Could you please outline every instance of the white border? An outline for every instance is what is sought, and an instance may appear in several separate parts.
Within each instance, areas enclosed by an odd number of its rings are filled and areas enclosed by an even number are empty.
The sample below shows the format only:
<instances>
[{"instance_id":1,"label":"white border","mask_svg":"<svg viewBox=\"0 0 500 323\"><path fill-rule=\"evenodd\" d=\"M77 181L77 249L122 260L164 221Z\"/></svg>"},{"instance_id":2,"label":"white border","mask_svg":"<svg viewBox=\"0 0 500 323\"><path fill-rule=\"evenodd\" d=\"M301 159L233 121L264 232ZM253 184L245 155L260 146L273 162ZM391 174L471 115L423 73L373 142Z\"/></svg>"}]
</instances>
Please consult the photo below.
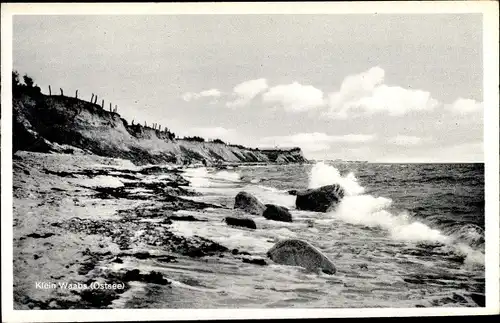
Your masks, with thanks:
<instances>
[{"instance_id":1,"label":"white border","mask_svg":"<svg viewBox=\"0 0 500 323\"><path fill-rule=\"evenodd\" d=\"M498 59L499 55L498 40L498 2L494 1L417 1L415 2L362 2L328 3L324 2L292 3L184 3L156 4L122 3L104 4L100 3L44 4L2 4L1 18L2 114L1 127L2 167L1 171L2 203L2 317L5 322L81 321L186 320L291 318L366 317L472 315L498 314L500 305L499 292L499 129ZM13 310L12 233L12 167L11 82L10 73L12 69L12 14L128 14L132 15L145 14L149 15L166 14L238 14L285 14L396 13L483 13L484 99L485 194L486 284L486 308L404 308L384 309L380 308L310 309L167 309L83 310L43 310L17 311Z\"/></svg>"}]
</instances>

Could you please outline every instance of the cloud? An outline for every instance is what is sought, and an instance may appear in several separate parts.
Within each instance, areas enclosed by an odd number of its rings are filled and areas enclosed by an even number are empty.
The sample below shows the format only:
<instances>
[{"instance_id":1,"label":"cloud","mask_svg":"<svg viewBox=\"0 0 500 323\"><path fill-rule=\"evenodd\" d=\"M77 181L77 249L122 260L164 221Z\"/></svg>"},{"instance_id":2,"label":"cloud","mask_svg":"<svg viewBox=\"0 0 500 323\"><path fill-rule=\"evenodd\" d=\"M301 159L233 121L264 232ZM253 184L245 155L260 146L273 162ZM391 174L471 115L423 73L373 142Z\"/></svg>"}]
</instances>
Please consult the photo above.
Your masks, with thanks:
<instances>
[{"instance_id":1,"label":"cloud","mask_svg":"<svg viewBox=\"0 0 500 323\"><path fill-rule=\"evenodd\" d=\"M299 133L288 136L277 136L265 137L261 139L261 146L295 147L299 147L306 152L313 152L324 151L330 149L330 144L335 143L359 143L370 142L376 139L376 135L372 134L351 134L332 136L334 135L328 135L324 133L315 132L313 133Z\"/></svg>"},{"instance_id":2,"label":"cloud","mask_svg":"<svg viewBox=\"0 0 500 323\"><path fill-rule=\"evenodd\" d=\"M354 116L378 113L387 113L391 116L400 116L406 114L411 111L421 111L433 109L439 105L439 102L431 97L430 93L422 90L407 89L397 86L390 86L383 84L385 75L385 71L379 67L373 67L367 71L357 74L347 76L342 83L339 91L328 94L328 102L329 108L327 115L332 118L343 119Z\"/></svg>"},{"instance_id":3,"label":"cloud","mask_svg":"<svg viewBox=\"0 0 500 323\"><path fill-rule=\"evenodd\" d=\"M230 107L234 107L243 106L247 104L255 97L260 93L264 91L268 88L267 80L263 78L259 78L261 79L257 79L243 82L235 86L233 90L234 94L237 98L234 100L226 103L226 106Z\"/></svg>"},{"instance_id":4,"label":"cloud","mask_svg":"<svg viewBox=\"0 0 500 323\"><path fill-rule=\"evenodd\" d=\"M324 105L323 92L315 87L308 85L302 85L295 81L294 83L286 85L278 85L271 88L265 93L263 95L263 101L269 103L276 103L282 106L285 110L293 112L300 112L319 107Z\"/></svg>"},{"instance_id":5,"label":"cloud","mask_svg":"<svg viewBox=\"0 0 500 323\"><path fill-rule=\"evenodd\" d=\"M225 137L230 134L235 130L225 128L223 127L192 127L194 128L190 128L188 132L190 136L197 135L195 136L200 136L206 139L213 139Z\"/></svg>"},{"instance_id":6,"label":"cloud","mask_svg":"<svg viewBox=\"0 0 500 323\"><path fill-rule=\"evenodd\" d=\"M393 144L403 146L412 145L416 145L421 143L425 141L425 139L415 136L398 135L389 139L389 142Z\"/></svg>"},{"instance_id":7,"label":"cloud","mask_svg":"<svg viewBox=\"0 0 500 323\"><path fill-rule=\"evenodd\" d=\"M465 115L484 111L483 110L483 103L472 99L457 98L459 99L455 100L452 104L445 105L445 109L446 109L456 114L458 114Z\"/></svg>"},{"instance_id":8,"label":"cloud","mask_svg":"<svg viewBox=\"0 0 500 323\"><path fill-rule=\"evenodd\" d=\"M221 96L221 92L217 89L208 89L210 90L205 90L198 93L191 92L187 92L182 95L182 99L187 102L199 99L203 97L211 97L215 98Z\"/></svg>"}]
</instances>

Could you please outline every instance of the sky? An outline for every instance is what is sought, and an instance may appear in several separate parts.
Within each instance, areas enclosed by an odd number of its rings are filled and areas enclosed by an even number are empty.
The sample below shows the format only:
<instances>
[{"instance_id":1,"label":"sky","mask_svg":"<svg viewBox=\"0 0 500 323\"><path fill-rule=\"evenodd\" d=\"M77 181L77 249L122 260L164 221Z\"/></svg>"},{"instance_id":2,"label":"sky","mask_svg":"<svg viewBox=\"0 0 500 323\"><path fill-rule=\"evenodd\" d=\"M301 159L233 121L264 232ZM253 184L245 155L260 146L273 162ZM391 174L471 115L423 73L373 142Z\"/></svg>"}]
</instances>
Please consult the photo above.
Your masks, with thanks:
<instances>
[{"instance_id":1,"label":"sky","mask_svg":"<svg viewBox=\"0 0 500 323\"><path fill-rule=\"evenodd\" d=\"M14 16L13 41L13 68L32 76L45 94L50 84L53 91L62 87L66 96L78 90L79 97L89 100L92 95L118 106L118 112L129 121L166 126L180 136L195 135L253 147L300 147L308 159L366 160L372 162L483 162L483 102L482 21L481 14L388 14L260 15L219 15L89 16Z\"/></svg>"}]
</instances>

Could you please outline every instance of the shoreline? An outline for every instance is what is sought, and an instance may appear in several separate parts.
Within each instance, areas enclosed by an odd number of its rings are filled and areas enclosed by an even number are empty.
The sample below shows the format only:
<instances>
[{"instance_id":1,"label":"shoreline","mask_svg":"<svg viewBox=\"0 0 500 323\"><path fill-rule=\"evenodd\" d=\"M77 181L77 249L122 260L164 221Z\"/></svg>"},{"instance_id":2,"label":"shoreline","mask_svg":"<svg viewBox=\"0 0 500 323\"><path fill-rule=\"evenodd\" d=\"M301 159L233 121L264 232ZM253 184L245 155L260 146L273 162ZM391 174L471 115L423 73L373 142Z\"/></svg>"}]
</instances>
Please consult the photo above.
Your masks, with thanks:
<instances>
[{"instance_id":1,"label":"shoreline","mask_svg":"<svg viewBox=\"0 0 500 323\"><path fill-rule=\"evenodd\" d=\"M181 170L164 167L144 167L139 170L123 166L116 160L87 155L83 158L79 156L22 152L14 161L14 303L16 309L99 308L108 308L124 294L131 290L135 282L168 286L172 283L160 273L129 268L112 269L127 258L146 259L155 259L161 262L175 262L182 258L193 259L228 257L241 257L241 253L204 238L179 236L171 232L167 226L174 221L200 221L190 216L174 216L174 211L185 210L219 209L224 207L218 205L193 201L180 196L196 196L195 192L189 189L189 182L179 174ZM122 179L124 186L82 185L83 179L105 179ZM161 182L148 183L143 180L150 174L163 174ZM98 167L81 171L90 165L89 161L108 162L109 168ZM121 288L84 288L83 286L102 286L121 286ZM75 208L70 215L56 206ZM59 284L76 288L59 288ZM138 193L138 188L150 193ZM104 213L100 207L107 209Z\"/></svg>"},{"instance_id":2,"label":"shoreline","mask_svg":"<svg viewBox=\"0 0 500 323\"><path fill-rule=\"evenodd\" d=\"M305 214L291 208L295 218L292 224L279 223L259 217L253 218L258 225L256 231L222 225L219 220L239 214L226 199L234 197L232 190L223 200L206 198L204 190L190 185L190 176L183 175L183 171L192 167L157 165L136 166L129 161L98 156L20 152L14 159L14 298L16 309L97 308L126 308L143 307L142 302L151 302L163 308L197 307L189 293L198 289L201 303L214 289L224 293L224 280L228 267L243 273L252 273L248 278L267 273L268 285L237 286L265 293L277 293L271 297L285 297L274 287L280 274L295 270L294 275L304 275L300 270L277 266L266 257L266 251L280 239L299 238L312 242L319 233L328 235L328 248L323 240L318 246L328 251L340 269L340 276L334 277L336 291L354 297L348 305L354 307L360 295L364 295L367 302L378 302L365 292L371 289L358 278L371 279L369 268L385 271L392 268L392 261L385 263L400 251L392 246L406 249L394 261L404 267L408 264L420 264L420 257L437 257L453 266L464 263L463 257L441 251L441 246L395 241L381 229L373 229L317 214ZM476 306L483 302L480 276L471 278L475 284L469 295L417 300L405 299L400 305L427 307L449 303ZM405 288L417 288L428 279L440 279L439 274L420 273L412 267L409 272L387 273L384 282L394 279ZM167 298L158 303L144 293L159 293ZM208 304L225 304L225 293ZM390 294L393 286L383 283L380 289ZM267 203L274 203L276 197L267 197ZM442 279L448 279L447 273L443 273ZM318 275L319 280L329 279ZM367 247L367 240L374 244ZM303 284L313 283L304 279ZM334 302L329 306L342 304Z\"/></svg>"}]
</instances>

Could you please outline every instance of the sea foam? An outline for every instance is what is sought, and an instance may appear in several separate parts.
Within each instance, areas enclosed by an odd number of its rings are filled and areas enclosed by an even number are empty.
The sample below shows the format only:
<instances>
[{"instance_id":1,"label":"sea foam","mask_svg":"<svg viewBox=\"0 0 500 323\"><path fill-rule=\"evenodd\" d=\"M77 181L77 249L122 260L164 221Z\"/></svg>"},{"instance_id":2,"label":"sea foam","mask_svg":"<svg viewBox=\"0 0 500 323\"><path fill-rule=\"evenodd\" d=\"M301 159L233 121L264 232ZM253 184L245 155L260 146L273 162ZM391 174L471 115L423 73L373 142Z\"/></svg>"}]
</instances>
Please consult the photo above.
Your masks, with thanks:
<instances>
[{"instance_id":1,"label":"sea foam","mask_svg":"<svg viewBox=\"0 0 500 323\"><path fill-rule=\"evenodd\" d=\"M338 205L336 209L327 215L338 219L344 222L354 224L380 228L386 230L391 238L395 240L399 240L417 242L421 241L426 242L433 242L451 245L455 244L457 251L461 253L465 253L467 257L466 261L478 263L482 262L481 253L467 246L462 243L456 244L456 237L444 234L441 230L430 227L417 219L413 218L405 211L397 213L391 209L392 200L384 197L376 197L368 194L364 194L364 189L358 182L354 174L350 173L346 176L342 176L338 170L334 167L321 162L314 165L309 175L309 187L312 188L336 183L342 186L346 191L346 195Z\"/></svg>"},{"instance_id":2,"label":"sea foam","mask_svg":"<svg viewBox=\"0 0 500 323\"><path fill-rule=\"evenodd\" d=\"M364 192L364 188L359 184L354 174L350 173L343 177L338 170L334 167L326 164L323 162L317 162L312 168L310 172L309 181L309 188L316 188L327 185L334 184L338 184L342 186L346 192L347 195L356 195L360 194Z\"/></svg>"}]
</instances>

